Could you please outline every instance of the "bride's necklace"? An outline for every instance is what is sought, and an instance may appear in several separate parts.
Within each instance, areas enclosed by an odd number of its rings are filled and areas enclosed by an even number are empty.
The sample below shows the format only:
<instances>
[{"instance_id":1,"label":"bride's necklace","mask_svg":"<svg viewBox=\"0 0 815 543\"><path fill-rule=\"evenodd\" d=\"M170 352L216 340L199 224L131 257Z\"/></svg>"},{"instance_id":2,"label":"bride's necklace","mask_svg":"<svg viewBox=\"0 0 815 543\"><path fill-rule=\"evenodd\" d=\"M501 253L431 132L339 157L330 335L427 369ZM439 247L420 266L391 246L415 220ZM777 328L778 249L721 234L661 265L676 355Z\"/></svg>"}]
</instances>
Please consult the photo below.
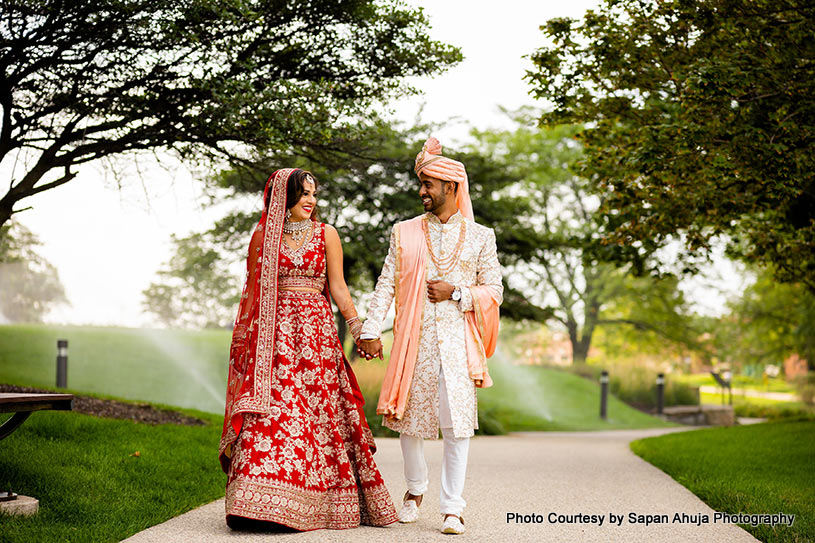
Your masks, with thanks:
<instances>
[{"instance_id":1,"label":"bride's necklace","mask_svg":"<svg viewBox=\"0 0 815 543\"><path fill-rule=\"evenodd\" d=\"M296 246L300 246L302 242L310 230L311 222L310 220L304 220L293 222L294 221L285 220L283 227L283 232L289 235Z\"/></svg>"}]
</instances>

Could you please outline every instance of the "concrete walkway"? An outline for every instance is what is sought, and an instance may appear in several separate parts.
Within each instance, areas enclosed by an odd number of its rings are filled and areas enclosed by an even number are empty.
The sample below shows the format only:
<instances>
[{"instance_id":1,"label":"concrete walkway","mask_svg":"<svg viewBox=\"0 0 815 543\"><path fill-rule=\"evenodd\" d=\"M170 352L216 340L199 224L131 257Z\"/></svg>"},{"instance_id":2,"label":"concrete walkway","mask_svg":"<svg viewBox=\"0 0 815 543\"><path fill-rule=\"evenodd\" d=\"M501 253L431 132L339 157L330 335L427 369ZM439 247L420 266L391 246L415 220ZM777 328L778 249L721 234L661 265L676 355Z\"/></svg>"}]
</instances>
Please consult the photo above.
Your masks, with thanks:
<instances>
[{"instance_id":1,"label":"concrete walkway","mask_svg":"<svg viewBox=\"0 0 815 543\"><path fill-rule=\"evenodd\" d=\"M532 542L563 541L599 542L618 541L644 543L702 541L753 542L757 540L738 526L713 522L713 510L666 474L634 455L627 446L631 440L690 428L595 432L556 432L516 434L498 437L476 437L471 443L465 498L469 501L464 516L467 532L458 539L480 542ZM357 542L407 542L450 541L450 537L439 533L442 517L438 512L441 441L426 441L425 451L431 474L431 483L417 523L379 528L366 527L340 531L323 530L293 534L232 532L224 523L224 500L216 501L137 534L125 541L132 543L209 542ZM401 455L398 440L379 438L375 458L394 499L404 494ZM604 515L603 524L550 522L550 513L557 515ZM671 524L675 513L692 515L709 514L710 524ZM630 513L637 515L668 515L670 523L633 524L627 519ZM510 513L539 516L536 523L518 524L506 521ZM609 513L625 516L621 525L609 525Z\"/></svg>"}]
</instances>

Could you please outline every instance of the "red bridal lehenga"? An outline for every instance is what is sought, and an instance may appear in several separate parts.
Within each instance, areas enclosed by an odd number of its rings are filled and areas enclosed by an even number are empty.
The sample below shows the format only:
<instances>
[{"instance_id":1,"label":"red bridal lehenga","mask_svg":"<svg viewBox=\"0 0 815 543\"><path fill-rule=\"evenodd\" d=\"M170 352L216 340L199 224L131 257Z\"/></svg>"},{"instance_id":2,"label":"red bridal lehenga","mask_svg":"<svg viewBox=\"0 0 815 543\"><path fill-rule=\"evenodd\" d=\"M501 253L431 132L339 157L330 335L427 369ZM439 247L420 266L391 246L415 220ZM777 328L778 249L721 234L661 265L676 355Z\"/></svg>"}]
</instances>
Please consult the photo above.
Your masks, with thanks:
<instances>
[{"instance_id":1,"label":"red bridal lehenga","mask_svg":"<svg viewBox=\"0 0 815 543\"><path fill-rule=\"evenodd\" d=\"M282 226L272 210L261 219L250 244L250 270L233 336L227 394L226 416L220 450L221 464L227 473L226 514L282 524L300 530L352 528L361 525L386 525L397 521L394 505L372 457L376 447L362 409L362 395L339 342L331 305L327 294L324 225L314 221L311 237L296 251L290 250L272 229ZM286 287L309 287L320 291L285 291ZM287 177L291 170L278 170L270 180L270 186L277 175ZM252 262L251 254L258 254L258 263Z\"/></svg>"}]
</instances>

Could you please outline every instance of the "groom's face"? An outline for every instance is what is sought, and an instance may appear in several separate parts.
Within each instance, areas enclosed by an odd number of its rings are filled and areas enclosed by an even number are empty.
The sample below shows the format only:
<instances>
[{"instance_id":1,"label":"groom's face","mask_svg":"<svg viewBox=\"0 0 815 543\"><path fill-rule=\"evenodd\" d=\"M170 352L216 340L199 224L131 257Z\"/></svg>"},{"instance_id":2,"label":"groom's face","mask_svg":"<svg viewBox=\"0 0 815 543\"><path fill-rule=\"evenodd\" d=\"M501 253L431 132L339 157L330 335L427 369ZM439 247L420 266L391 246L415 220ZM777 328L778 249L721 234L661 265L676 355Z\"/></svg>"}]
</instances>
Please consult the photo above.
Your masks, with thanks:
<instances>
[{"instance_id":1,"label":"groom's face","mask_svg":"<svg viewBox=\"0 0 815 543\"><path fill-rule=\"evenodd\" d=\"M422 201L423 206L426 212L434 212L442 207L446 202L447 195L443 187L444 183L440 180L422 173L419 175L420 183L419 195Z\"/></svg>"}]
</instances>

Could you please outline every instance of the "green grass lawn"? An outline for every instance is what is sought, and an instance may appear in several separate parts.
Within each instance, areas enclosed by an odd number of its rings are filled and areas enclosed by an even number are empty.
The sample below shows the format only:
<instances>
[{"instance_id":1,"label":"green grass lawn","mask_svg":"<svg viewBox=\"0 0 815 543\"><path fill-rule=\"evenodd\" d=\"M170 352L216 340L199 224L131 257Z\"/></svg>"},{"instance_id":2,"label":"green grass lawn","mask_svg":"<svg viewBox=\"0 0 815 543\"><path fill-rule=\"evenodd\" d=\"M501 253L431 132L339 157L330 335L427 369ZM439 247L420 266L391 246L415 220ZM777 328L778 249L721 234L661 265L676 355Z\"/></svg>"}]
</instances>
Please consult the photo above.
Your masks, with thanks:
<instances>
[{"instance_id":1,"label":"green grass lawn","mask_svg":"<svg viewBox=\"0 0 815 543\"><path fill-rule=\"evenodd\" d=\"M631 442L631 450L664 471L698 496L716 511L732 513L783 513L796 515L793 526L742 526L763 542L802 542L815 541L815 438L815 421L786 421L744 426L716 428L677 433Z\"/></svg>"},{"instance_id":2,"label":"green grass lawn","mask_svg":"<svg viewBox=\"0 0 815 543\"><path fill-rule=\"evenodd\" d=\"M0 488L12 488L16 493L36 497L40 502L40 512L32 518L0 517L0 541L12 543L79 542L114 542L222 496L226 479L218 464L217 453L222 417L188 410L187 414L206 420L207 426L146 425L120 420L106 419L70 412L36 412L15 432L0 443Z\"/></svg>"},{"instance_id":3,"label":"green grass lawn","mask_svg":"<svg viewBox=\"0 0 815 543\"><path fill-rule=\"evenodd\" d=\"M478 391L479 411L483 423L496 424L508 431L549 430L592 430L640 428L674 426L631 407L609 394L606 422L599 418L600 400L600 384L568 372L537 366L517 366L509 364L493 363L489 367L495 386Z\"/></svg>"},{"instance_id":4,"label":"green grass lawn","mask_svg":"<svg viewBox=\"0 0 815 543\"><path fill-rule=\"evenodd\" d=\"M793 402L745 396L733 394L733 406L735 415L739 417L753 417L766 418L772 420L778 420L786 418L807 418L815 420L815 409L799 401ZM722 405L722 398L721 394L700 393L701 403ZM725 395L725 405L729 399Z\"/></svg>"},{"instance_id":5,"label":"green grass lawn","mask_svg":"<svg viewBox=\"0 0 815 543\"><path fill-rule=\"evenodd\" d=\"M52 387L56 384L56 339L67 339L69 343L68 370L69 389L142 401L161 403L223 414L228 351L232 333L222 330L189 331L183 330L156 330L102 327L30 325L0 326L0 382L29 386Z\"/></svg>"},{"instance_id":6,"label":"green grass lawn","mask_svg":"<svg viewBox=\"0 0 815 543\"><path fill-rule=\"evenodd\" d=\"M70 390L197 409L222 414L225 391L226 365L230 335L228 331L149 330L93 327L62 327L42 325L0 325L0 382L31 386L54 387L56 339L69 339L69 385ZM497 356L489 362L496 386L479 391L479 409L483 430L492 434L520 430L582 430L665 426L664 422L639 411L610 396L607 422L599 419L599 385L573 374L540 367L516 366L498 361ZM376 435L393 435L381 428L375 409L385 364L359 361L354 365L366 399L370 424ZM390 344L390 333L384 336L387 351Z\"/></svg>"},{"instance_id":7,"label":"green grass lawn","mask_svg":"<svg viewBox=\"0 0 815 543\"><path fill-rule=\"evenodd\" d=\"M741 375L735 375L731 383L734 388L754 390L764 392L781 392L797 394L797 390L794 384L789 383L783 378L778 377L774 378L769 378L766 383L760 378ZM685 383L695 386L718 386L718 384L709 372L689 375L677 374L675 378Z\"/></svg>"},{"instance_id":8,"label":"green grass lawn","mask_svg":"<svg viewBox=\"0 0 815 543\"><path fill-rule=\"evenodd\" d=\"M733 403L734 407L741 405L749 404L759 406L773 406L804 409L806 407L804 403L799 401L787 401L768 398L745 396L737 394L733 394ZM701 403L722 405L722 394L718 393L708 393L700 392ZM728 395L724 393L724 404L728 404Z\"/></svg>"},{"instance_id":9,"label":"green grass lawn","mask_svg":"<svg viewBox=\"0 0 815 543\"><path fill-rule=\"evenodd\" d=\"M538 366L516 366L504 363L490 363L490 373L495 383L493 387L478 390L479 418L479 433L496 435L512 431L535 431L554 430L567 431L621 429L674 426L668 423L637 410L611 396L608 402L608 418L606 422L599 418L600 396L599 385L572 373ZM366 415L374 435L398 435L380 426L381 416L375 414L376 402L385 368L385 363L358 362L354 367L366 401Z\"/></svg>"}]
</instances>

